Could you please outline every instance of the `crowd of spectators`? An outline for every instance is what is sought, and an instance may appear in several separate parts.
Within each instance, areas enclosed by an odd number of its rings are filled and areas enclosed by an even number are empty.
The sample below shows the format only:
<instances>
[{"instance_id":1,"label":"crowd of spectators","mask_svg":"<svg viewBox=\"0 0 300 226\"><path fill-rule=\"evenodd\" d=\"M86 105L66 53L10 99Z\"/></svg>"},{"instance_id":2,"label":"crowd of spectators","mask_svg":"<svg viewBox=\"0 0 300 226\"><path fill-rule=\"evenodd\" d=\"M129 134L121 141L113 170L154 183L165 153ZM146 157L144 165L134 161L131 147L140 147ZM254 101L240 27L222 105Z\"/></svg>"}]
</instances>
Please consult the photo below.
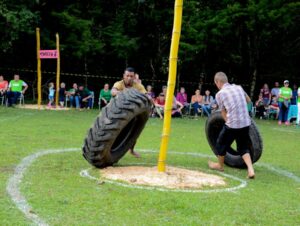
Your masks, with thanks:
<instances>
[{"instance_id":1,"label":"crowd of spectators","mask_svg":"<svg viewBox=\"0 0 300 226\"><path fill-rule=\"evenodd\" d=\"M271 90L266 82L261 89L257 98L253 103L253 109L248 111L259 119L266 119L273 118L277 120L279 125L283 124L290 125L291 119L296 119L296 124L299 125L300 115L300 97L300 88L293 84L293 90L289 86L289 81L285 80L281 88L279 82L274 82L274 86ZM180 117L184 115L191 115L196 118L199 116L208 116L217 109L217 104L210 90L206 89L202 94L200 89L196 89L189 99L185 87L180 87L180 90L173 96L172 107L172 117ZM58 91L59 97L59 108L70 107L80 110L84 108L89 109L93 108L95 101L95 93L83 85L75 83L72 84L72 88L66 90L66 84L62 82ZM29 86L22 80L18 74L15 74L13 79L9 82L5 80L3 75L0 75L0 103L5 104L10 107L16 104L19 99L23 97ZM151 116L163 118L166 99L167 86L163 86L160 92L156 95L151 84L146 87L148 97L152 100L153 106ZM98 100L99 109L105 107L110 101L112 97L109 83L106 83L100 91ZM48 85L48 108L55 108L55 84L51 81ZM135 76L135 83L143 84L137 73Z\"/></svg>"},{"instance_id":2,"label":"crowd of spectators","mask_svg":"<svg viewBox=\"0 0 300 226\"><path fill-rule=\"evenodd\" d=\"M292 90L289 86L289 81L285 80L282 87L280 87L279 82L275 82L274 86L270 91L268 84L264 84L259 93L258 98L255 102L254 109L255 109L254 113L257 118L262 119L266 119L273 118L277 120L279 125L285 124L290 126L291 120L296 119L296 124L299 125L300 111L299 112L300 106L300 98L298 98L300 95L300 87L299 89L295 83Z\"/></svg>"}]
</instances>

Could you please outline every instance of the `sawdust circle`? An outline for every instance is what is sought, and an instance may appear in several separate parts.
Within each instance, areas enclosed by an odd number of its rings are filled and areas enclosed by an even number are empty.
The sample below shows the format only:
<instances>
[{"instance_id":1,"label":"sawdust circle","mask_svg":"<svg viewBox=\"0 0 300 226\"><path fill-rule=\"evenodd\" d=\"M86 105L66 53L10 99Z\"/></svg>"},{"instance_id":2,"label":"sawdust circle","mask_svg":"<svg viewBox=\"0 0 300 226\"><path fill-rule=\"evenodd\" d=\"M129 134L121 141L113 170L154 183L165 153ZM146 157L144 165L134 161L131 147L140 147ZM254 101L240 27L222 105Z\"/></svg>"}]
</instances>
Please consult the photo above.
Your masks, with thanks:
<instances>
[{"instance_id":1,"label":"sawdust circle","mask_svg":"<svg viewBox=\"0 0 300 226\"><path fill-rule=\"evenodd\" d=\"M103 178L115 181L122 181L130 184L147 186L162 187L170 189L200 189L204 187L216 187L225 186L226 184L225 180L221 177L216 175L209 174L194 170L187 169L175 167L167 167L165 172L158 172L157 167L133 166L129 166L125 167L108 167L100 170L101 175Z\"/></svg>"}]
</instances>

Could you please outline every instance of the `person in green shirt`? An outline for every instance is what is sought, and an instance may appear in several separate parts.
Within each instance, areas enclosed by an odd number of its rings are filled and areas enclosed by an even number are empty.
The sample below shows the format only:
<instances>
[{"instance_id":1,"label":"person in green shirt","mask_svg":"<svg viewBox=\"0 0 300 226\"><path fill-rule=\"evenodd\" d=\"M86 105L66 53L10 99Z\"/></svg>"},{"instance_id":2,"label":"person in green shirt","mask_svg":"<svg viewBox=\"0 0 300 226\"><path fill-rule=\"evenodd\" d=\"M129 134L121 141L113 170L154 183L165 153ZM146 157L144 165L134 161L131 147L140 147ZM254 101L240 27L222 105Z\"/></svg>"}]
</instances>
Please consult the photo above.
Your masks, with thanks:
<instances>
[{"instance_id":1,"label":"person in green shirt","mask_svg":"<svg viewBox=\"0 0 300 226\"><path fill-rule=\"evenodd\" d=\"M99 102L100 108L101 108L107 105L110 101L112 96L111 95L111 90L109 88L109 84L106 83L104 86L104 87L100 92L99 98Z\"/></svg>"},{"instance_id":2,"label":"person in green shirt","mask_svg":"<svg viewBox=\"0 0 300 226\"><path fill-rule=\"evenodd\" d=\"M93 103L93 101L94 93L88 89L89 88L82 86L84 85L79 85L78 89L75 93L75 101L79 103L79 107L80 109L83 108L92 109Z\"/></svg>"},{"instance_id":3,"label":"person in green shirt","mask_svg":"<svg viewBox=\"0 0 300 226\"><path fill-rule=\"evenodd\" d=\"M75 96L76 91L77 93L78 87L77 83L73 83L72 88L70 89L66 92L66 96L70 102L70 107L74 107L74 106L79 109L80 106L78 105L80 104L77 97L76 99Z\"/></svg>"},{"instance_id":4,"label":"person in green shirt","mask_svg":"<svg viewBox=\"0 0 300 226\"><path fill-rule=\"evenodd\" d=\"M279 93L279 99L278 99L280 111L279 112L279 119L278 123L280 126L283 122L284 123L287 125L289 125L290 124L288 120L287 121L288 115L288 113L290 105L290 101L292 97L292 90L293 89L289 88L289 81L287 80L284 81L284 86L280 88Z\"/></svg>"},{"instance_id":5,"label":"person in green shirt","mask_svg":"<svg viewBox=\"0 0 300 226\"><path fill-rule=\"evenodd\" d=\"M20 80L20 76L16 74L14 75L14 79L10 81L8 88L7 97L8 105L9 107L15 104L16 104L18 98L25 94L26 90L28 89L28 85L22 80Z\"/></svg>"}]
</instances>

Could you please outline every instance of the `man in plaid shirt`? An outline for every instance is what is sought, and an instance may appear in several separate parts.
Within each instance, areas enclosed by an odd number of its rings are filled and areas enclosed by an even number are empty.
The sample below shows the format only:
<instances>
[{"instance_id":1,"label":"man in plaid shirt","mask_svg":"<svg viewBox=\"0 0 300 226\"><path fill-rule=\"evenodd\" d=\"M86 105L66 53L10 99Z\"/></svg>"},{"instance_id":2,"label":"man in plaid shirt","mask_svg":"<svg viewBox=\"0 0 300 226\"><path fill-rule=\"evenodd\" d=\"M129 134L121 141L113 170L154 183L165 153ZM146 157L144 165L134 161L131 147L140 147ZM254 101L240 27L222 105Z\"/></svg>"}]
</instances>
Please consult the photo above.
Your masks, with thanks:
<instances>
[{"instance_id":1,"label":"man in plaid shirt","mask_svg":"<svg viewBox=\"0 0 300 226\"><path fill-rule=\"evenodd\" d=\"M218 154L218 164L210 161L208 162L209 168L216 170L223 171L224 169L224 161L226 153L227 147L228 149L235 139L237 146L237 150L242 157L247 166L248 170L248 179L254 179L255 175L250 154L249 153L248 145L249 135L249 128L251 121L248 111L247 106L247 102L251 101L250 99L241 86L236 85L228 83L228 79L225 73L221 72L217 72L214 78L214 81L219 90L219 91L216 95L216 100L221 111L222 117L224 118L225 122L224 126L217 139L216 147Z\"/></svg>"}]
</instances>

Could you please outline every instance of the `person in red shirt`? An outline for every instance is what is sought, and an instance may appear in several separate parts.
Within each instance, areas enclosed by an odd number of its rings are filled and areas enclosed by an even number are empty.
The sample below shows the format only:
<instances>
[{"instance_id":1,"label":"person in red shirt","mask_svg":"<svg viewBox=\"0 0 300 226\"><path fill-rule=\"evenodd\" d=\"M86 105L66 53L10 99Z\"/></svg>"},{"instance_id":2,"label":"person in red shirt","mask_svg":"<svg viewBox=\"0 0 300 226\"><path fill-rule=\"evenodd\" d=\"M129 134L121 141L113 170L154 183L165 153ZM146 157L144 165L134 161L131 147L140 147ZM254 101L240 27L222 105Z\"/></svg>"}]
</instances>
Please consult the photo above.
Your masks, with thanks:
<instances>
[{"instance_id":1,"label":"person in red shirt","mask_svg":"<svg viewBox=\"0 0 300 226\"><path fill-rule=\"evenodd\" d=\"M269 85L265 83L260 91L260 94L262 94L263 102L265 107L266 107L270 104L271 100L271 92L268 86Z\"/></svg>"},{"instance_id":2,"label":"person in red shirt","mask_svg":"<svg viewBox=\"0 0 300 226\"><path fill-rule=\"evenodd\" d=\"M157 113L162 120L163 118L163 116L162 115L164 111L165 99L165 95L164 93L160 93L158 97L155 100L155 113Z\"/></svg>"},{"instance_id":3,"label":"person in red shirt","mask_svg":"<svg viewBox=\"0 0 300 226\"><path fill-rule=\"evenodd\" d=\"M6 94L8 87L8 81L4 80L4 79L3 75L0 75L0 97L4 96Z\"/></svg>"}]
</instances>

